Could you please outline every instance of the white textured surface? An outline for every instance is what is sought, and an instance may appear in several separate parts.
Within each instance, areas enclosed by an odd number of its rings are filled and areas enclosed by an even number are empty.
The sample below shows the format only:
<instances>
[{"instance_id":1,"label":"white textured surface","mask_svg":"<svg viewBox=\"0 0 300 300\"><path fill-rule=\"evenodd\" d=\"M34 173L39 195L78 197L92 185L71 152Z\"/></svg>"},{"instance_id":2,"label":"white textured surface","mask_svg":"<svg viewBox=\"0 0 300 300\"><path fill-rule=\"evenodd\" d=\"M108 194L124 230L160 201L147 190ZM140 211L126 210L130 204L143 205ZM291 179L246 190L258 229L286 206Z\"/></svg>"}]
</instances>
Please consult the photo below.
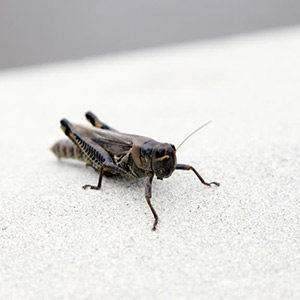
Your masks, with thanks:
<instances>
[{"instance_id":1,"label":"white textured surface","mask_svg":"<svg viewBox=\"0 0 300 300\"><path fill-rule=\"evenodd\" d=\"M197 44L114 57L61 64L8 72L0 74L1 127L0 252L0 299L88 299L300 299L300 270L299 263L300 111L300 29L287 30L201 44ZM151 231L152 217L144 200L144 180L136 182L105 178L102 191L87 191L80 189L83 184L97 182L97 175L77 162L58 162L48 148L63 135L59 128L59 121L63 116L75 122L85 122L83 113L90 108L104 121L121 130L150 136L159 140L177 144L192 130L207 120L214 120L213 124L204 129L186 143L177 154L180 162L193 164L206 179L221 181L221 188L206 188L189 172L178 171L168 180L154 182L153 202L161 219L156 233Z\"/></svg>"}]
</instances>

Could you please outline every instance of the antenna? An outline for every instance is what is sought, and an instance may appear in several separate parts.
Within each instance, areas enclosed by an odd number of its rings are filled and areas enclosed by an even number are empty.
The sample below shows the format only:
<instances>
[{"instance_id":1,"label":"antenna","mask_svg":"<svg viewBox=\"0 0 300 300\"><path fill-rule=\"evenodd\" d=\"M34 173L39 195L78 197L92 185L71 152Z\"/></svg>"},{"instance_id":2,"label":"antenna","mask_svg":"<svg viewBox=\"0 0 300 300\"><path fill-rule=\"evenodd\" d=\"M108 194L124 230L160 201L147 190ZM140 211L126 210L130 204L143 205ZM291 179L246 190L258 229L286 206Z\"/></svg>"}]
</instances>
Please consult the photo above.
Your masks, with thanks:
<instances>
[{"instance_id":1,"label":"antenna","mask_svg":"<svg viewBox=\"0 0 300 300\"><path fill-rule=\"evenodd\" d=\"M212 122L213 121L210 121L206 122L206 123L202 125L187 136L179 145L176 150L177 151L187 140L201 129L203 128Z\"/></svg>"}]
</instances>

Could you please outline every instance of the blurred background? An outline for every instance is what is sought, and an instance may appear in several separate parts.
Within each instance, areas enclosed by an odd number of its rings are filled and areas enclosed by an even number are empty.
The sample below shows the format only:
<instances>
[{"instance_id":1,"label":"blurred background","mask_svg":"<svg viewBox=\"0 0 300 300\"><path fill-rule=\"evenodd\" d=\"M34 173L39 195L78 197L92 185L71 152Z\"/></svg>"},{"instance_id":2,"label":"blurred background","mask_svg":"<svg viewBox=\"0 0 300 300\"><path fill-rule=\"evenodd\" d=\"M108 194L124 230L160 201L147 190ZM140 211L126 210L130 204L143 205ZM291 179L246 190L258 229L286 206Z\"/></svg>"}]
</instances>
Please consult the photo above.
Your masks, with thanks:
<instances>
[{"instance_id":1,"label":"blurred background","mask_svg":"<svg viewBox=\"0 0 300 300\"><path fill-rule=\"evenodd\" d=\"M72 0L57 1L33 0L22 1L12 0L0 0L0 69L5 69L71 59L79 59L87 56L91 56L170 44L176 44L188 41L212 38L284 26L300 24L300 0L184 0L151 0L106 1L100 0L88 0L84 1Z\"/></svg>"}]
</instances>

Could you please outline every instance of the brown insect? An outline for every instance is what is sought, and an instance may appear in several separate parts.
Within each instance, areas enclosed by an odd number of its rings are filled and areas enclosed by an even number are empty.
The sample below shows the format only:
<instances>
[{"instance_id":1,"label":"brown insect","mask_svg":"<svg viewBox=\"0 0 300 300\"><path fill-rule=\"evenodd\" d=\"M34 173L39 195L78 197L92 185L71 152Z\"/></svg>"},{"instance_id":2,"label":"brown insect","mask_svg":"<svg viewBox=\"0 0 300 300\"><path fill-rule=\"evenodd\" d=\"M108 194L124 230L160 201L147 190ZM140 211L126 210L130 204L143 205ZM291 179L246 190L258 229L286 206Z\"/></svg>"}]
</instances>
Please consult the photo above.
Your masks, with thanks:
<instances>
[{"instance_id":1,"label":"brown insect","mask_svg":"<svg viewBox=\"0 0 300 300\"><path fill-rule=\"evenodd\" d=\"M98 190L101 186L103 175L109 175L118 174L127 177L134 177L136 178L147 177L145 189L145 197L148 205L154 217L154 223L152 229L155 230L158 222L158 216L151 203L151 191L154 175L160 180L170 177L175 170L192 170L199 179L202 184L209 186L214 185L219 186L219 183L215 182L207 183L192 166L183 164L177 164L176 155L176 149L174 145L167 143L161 143L147 137L136 135L121 133L102 122L91 112L86 112L86 119L96 128L88 128L84 126L72 124L66 119L61 120L61 127L64 132L70 139L56 142L51 149L58 158L71 158L80 160L93 167L100 174L97 186L89 185L83 185L84 190L88 188ZM181 144L177 149L194 133L207 124L205 124L189 135Z\"/></svg>"}]
</instances>

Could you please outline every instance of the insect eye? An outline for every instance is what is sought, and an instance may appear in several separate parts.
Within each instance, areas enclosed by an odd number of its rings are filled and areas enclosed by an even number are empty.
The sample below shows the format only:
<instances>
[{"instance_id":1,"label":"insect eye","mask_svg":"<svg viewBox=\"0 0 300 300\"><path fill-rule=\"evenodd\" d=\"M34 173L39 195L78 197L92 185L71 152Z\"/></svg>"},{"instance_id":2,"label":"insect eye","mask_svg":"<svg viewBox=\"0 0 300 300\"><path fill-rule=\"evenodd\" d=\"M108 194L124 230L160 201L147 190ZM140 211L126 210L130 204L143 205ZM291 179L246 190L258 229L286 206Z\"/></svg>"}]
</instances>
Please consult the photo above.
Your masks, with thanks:
<instances>
[{"instance_id":1,"label":"insect eye","mask_svg":"<svg viewBox=\"0 0 300 300\"><path fill-rule=\"evenodd\" d=\"M175 147L172 143L171 145L172 149L175 150L177 149Z\"/></svg>"},{"instance_id":2,"label":"insect eye","mask_svg":"<svg viewBox=\"0 0 300 300\"><path fill-rule=\"evenodd\" d=\"M164 156L164 149L158 149L156 153L156 157L159 157Z\"/></svg>"}]
</instances>

